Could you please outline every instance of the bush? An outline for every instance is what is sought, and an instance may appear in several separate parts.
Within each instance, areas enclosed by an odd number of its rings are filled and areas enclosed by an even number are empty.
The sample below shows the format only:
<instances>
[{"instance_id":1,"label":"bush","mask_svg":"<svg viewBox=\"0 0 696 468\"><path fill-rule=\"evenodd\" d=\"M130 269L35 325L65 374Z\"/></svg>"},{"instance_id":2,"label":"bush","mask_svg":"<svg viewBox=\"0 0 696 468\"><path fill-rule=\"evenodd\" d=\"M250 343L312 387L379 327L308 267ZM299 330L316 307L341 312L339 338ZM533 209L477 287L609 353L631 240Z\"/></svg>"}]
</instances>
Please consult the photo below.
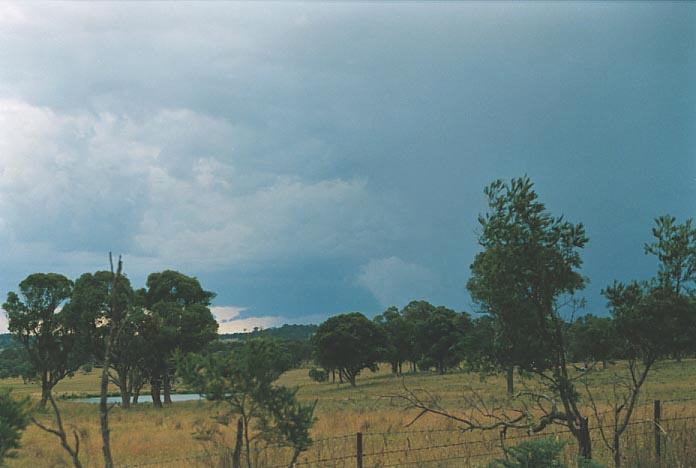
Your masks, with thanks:
<instances>
[{"instance_id":1,"label":"bush","mask_svg":"<svg viewBox=\"0 0 696 468\"><path fill-rule=\"evenodd\" d=\"M488 468L566 468L566 466L560 459L562 449L567 443L549 438L522 442L516 446L505 449L507 460L497 460L490 464Z\"/></svg>"},{"instance_id":2,"label":"bush","mask_svg":"<svg viewBox=\"0 0 696 468\"><path fill-rule=\"evenodd\" d=\"M578 468L606 468L606 465L604 465L591 459L579 458L578 461Z\"/></svg>"},{"instance_id":3,"label":"bush","mask_svg":"<svg viewBox=\"0 0 696 468\"><path fill-rule=\"evenodd\" d=\"M28 403L28 399L18 400L13 399L8 389L0 390L0 466L4 466L3 463L4 459L14 456L14 449L18 448L22 432L26 427L28 423L28 413L27 409Z\"/></svg>"},{"instance_id":4,"label":"bush","mask_svg":"<svg viewBox=\"0 0 696 468\"><path fill-rule=\"evenodd\" d=\"M326 382L328 379L328 373L324 370L319 369L315 368L311 368L309 371L309 376L313 381L318 382Z\"/></svg>"}]
</instances>

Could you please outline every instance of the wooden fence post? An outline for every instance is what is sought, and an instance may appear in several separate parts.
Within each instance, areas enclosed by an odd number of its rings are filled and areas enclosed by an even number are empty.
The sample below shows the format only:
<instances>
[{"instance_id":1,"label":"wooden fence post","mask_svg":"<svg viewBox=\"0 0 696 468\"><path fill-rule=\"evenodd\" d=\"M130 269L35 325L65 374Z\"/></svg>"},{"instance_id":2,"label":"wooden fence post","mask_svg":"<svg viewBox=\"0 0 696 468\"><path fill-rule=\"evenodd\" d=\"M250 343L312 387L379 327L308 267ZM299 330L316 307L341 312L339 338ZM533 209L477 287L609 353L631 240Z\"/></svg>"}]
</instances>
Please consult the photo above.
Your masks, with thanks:
<instances>
[{"instance_id":1,"label":"wooden fence post","mask_svg":"<svg viewBox=\"0 0 696 468\"><path fill-rule=\"evenodd\" d=\"M363 468L363 435L360 431L356 435L356 458L357 468Z\"/></svg>"},{"instance_id":2,"label":"wooden fence post","mask_svg":"<svg viewBox=\"0 0 696 468\"><path fill-rule=\"evenodd\" d=\"M654 400L654 426L655 448L656 463L659 466L661 462L661 429L660 425L661 415L661 400Z\"/></svg>"}]
</instances>

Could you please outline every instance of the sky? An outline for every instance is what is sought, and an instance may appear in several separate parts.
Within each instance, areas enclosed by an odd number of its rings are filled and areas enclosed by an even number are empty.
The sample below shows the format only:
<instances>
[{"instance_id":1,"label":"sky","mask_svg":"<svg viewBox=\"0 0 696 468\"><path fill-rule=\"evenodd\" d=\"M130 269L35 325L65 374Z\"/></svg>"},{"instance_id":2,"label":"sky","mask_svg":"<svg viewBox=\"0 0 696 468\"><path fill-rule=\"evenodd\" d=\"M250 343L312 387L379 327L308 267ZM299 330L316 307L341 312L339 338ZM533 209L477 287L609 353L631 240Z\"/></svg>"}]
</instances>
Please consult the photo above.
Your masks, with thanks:
<instances>
[{"instance_id":1,"label":"sky","mask_svg":"<svg viewBox=\"0 0 696 468\"><path fill-rule=\"evenodd\" d=\"M494 179L528 175L551 212L585 224L590 241L584 251L586 313L607 314L600 290L614 280L646 279L655 273L656 262L642 253L655 217L669 212L682 220L696 215L696 4L684 2L476 3L472 2L302 3L21 3L0 3L0 294L2 298L30 273L53 271L76 279L81 273L108 268L108 251L123 255L125 271L135 286L143 286L148 273L172 268L197 277L206 289L217 292L213 309L224 332L294 323L317 323L340 312L359 311L369 316L419 298L460 311L477 311L464 288L477 247L477 215L486 210L483 188ZM0 313L0 332L7 328L5 316Z\"/></svg>"}]
</instances>

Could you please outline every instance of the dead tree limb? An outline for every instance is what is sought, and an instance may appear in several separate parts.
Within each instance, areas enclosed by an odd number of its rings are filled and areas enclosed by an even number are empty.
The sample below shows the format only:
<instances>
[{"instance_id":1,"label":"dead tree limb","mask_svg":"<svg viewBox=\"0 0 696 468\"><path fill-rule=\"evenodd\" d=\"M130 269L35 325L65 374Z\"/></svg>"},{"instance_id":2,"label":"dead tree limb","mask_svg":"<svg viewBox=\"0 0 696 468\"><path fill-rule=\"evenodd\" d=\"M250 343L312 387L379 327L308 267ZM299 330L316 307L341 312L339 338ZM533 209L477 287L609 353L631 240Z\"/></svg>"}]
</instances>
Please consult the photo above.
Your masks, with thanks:
<instances>
[{"instance_id":1,"label":"dead tree limb","mask_svg":"<svg viewBox=\"0 0 696 468\"><path fill-rule=\"evenodd\" d=\"M108 422L108 415L113 406L109 407L107 403L111 349L118 336L122 320L122 313L117 302L117 292L118 286L122 273L122 261L120 255L119 257L116 272L114 272L113 258L111 252L109 254L110 270L112 274L112 280L110 290L110 327L105 346L104 359L101 378L99 411L100 415L100 424L102 439L102 451L105 468L114 468L110 445L110 432Z\"/></svg>"},{"instance_id":2,"label":"dead tree limb","mask_svg":"<svg viewBox=\"0 0 696 468\"><path fill-rule=\"evenodd\" d=\"M46 432L57 436L60 440L61 445L71 458L75 468L82 468L82 465L79 459L80 441L79 435L75 429L73 429L72 434L74 438L74 446L70 445L67 434L64 428L60 411L51 392L48 395L48 399L53 409L56 422L57 429L50 428L37 420L33 417L31 417L31 421L39 428Z\"/></svg>"}]
</instances>

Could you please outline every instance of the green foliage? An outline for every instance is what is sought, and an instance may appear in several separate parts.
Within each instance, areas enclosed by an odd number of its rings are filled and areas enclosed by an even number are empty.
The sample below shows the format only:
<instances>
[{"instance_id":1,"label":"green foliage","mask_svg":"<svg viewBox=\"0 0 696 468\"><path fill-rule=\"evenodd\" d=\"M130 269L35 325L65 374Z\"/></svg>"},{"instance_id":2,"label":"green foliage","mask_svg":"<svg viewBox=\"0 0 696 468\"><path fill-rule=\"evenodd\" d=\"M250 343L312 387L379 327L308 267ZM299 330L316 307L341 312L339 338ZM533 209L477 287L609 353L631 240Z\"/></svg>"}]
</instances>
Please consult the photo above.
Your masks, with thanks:
<instances>
[{"instance_id":1,"label":"green foliage","mask_svg":"<svg viewBox=\"0 0 696 468\"><path fill-rule=\"evenodd\" d=\"M652 231L655 240L645 246L645 252L658 258L659 264L657 276L652 281L622 283L617 281L602 291L609 303L616 327L630 358L639 358L648 364L661 357L672 355L678 357L696 350L696 299L693 294L693 287L696 280L696 229L692 228L692 219L677 225L675 217L663 216L655 220L656 225Z\"/></svg>"},{"instance_id":2,"label":"green foliage","mask_svg":"<svg viewBox=\"0 0 696 468\"><path fill-rule=\"evenodd\" d=\"M124 275L120 277L113 297L111 291L114 274L110 271L99 271L94 273L85 273L76 280L69 302L65 305L63 312L73 328L79 331L81 350L87 358L95 358L100 361L104 359L104 340L108 335L113 320L120 320L131 310L134 300L134 292L128 279ZM112 301L115 297L115 310L112 312ZM118 317L111 317L112 313L119 315Z\"/></svg>"},{"instance_id":3,"label":"green foliage","mask_svg":"<svg viewBox=\"0 0 696 468\"><path fill-rule=\"evenodd\" d=\"M488 199L488 213L479 217L481 232L478 240L484 251L477 254L471 267L471 277L467 284L472 297L480 306L482 311L496 318L494 357L500 367L518 366L527 370L543 371L555 365L553 356L558 356L557 330L560 325L555 310L557 299L563 295L570 295L584 287L585 280L578 271L582 264L579 251L587 242L583 225L569 223L561 217L553 217L539 200L530 178L514 179L509 183L498 180L489 185L484 192Z\"/></svg>"},{"instance_id":4,"label":"green foliage","mask_svg":"<svg viewBox=\"0 0 696 468\"><path fill-rule=\"evenodd\" d=\"M421 347L423 358L431 361L433 365L440 374L444 374L449 368L457 367L464 357L464 338L471 325L470 317L466 314L459 314L452 310L444 307L436 307L417 328L419 332Z\"/></svg>"},{"instance_id":5,"label":"green foliage","mask_svg":"<svg viewBox=\"0 0 696 468\"><path fill-rule=\"evenodd\" d=\"M308 375L310 379L316 382L326 382L328 379L328 373L324 370L315 368L311 368L308 373Z\"/></svg>"},{"instance_id":6,"label":"green foliage","mask_svg":"<svg viewBox=\"0 0 696 468\"><path fill-rule=\"evenodd\" d=\"M400 372L402 363L409 359L413 359L415 355L413 349L414 345L413 340L413 326L396 307L390 307L381 314L374 317L374 321L381 330L384 337L382 348L382 359L390 363L394 373Z\"/></svg>"},{"instance_id":7,"label":"green foliage","mask_svg":"<svg viewBox=\"0 0 696 468\"><path fill-rule=\"evenodd\" d=\"M655 241L645 245L645 253L654 255L658 258L659 264L657 279L659 286L663 289L672 291L677 295L684 293L688 294L693 291L692 284L696 278L696 229L693 225L693 219L687 219L683 224L678 224L675 216L665 215L655 219L655 227L651 230Z\"/></svg>"},{"instance_id":8,"label":"green foliage","mask_svg":"<svg viewBox=\"0 0 696 468\"><path fill-rule=\"evenodd\" d=\"M173 372L173 358L176 353L194 353L202 351L210 342L216 339L218 325L211 312L209 306L214 293L204 290L197 279L172 270L167 270L160 273L153 273L148 276L146 290L141 290L136 293L136 300L141 301L148 313L143 323L143 334L145 338L146 358L143 363L144 373L149 377L153 395L159 392L159 387L164 383L165 398L169 389L168 383Z\"/></svg>"},{"instance_id":9,"label":"green foliage","mask_svg":"<svg viewBox=\"0 0 696 468\"><path fill-rule=\"evenodd\" d=\"M310 405L299 403L296 398L297 389L289 389L285 387L273 387L264 398L265 411L261 411L259 426L261 433L268 442L280 444L286 444L294 448L297 454L306 450L311 446L312 440L309 434L309 430L316 420L314 413L316 401Z\"/></svg>"},{"instance_id":10,"label":"green foliage","mask_svg":"<svg viewBox=\"0 0 696 468\"><path fill-rule=\"evenodd\" d=\"M0 335L0 349L2 349L12 347L16 347L19 345L17 342L10 333L3 333L1 334Z\"/></svg>"},{"instance_id":11,"label":"green foliage","mask_svg":"<svg viewBox=\"0 0 696 468\"><path fill-rule=\"evenodd\" d=\"M287 444L295 449L295 458L311 444L309 430L315 421L314 414L315 403L311 405L298 404L296 397L297 390L275 385L275 381L290 367L290 362L278 343L270 339L258 338L245 341L230 351L204 355L190 354L178 358L178 370L187 385L210 400L227 402L231 415L237 415L242 418L244 434L247 439L251 425L255 424L262 437L270 442Z\"/></svg>"},{"instance_id":12,"label":"green foliage","mask_svg":"<svg viewBox=\"0 0 696 468\"><path fill-rule=\"evenodd\" d=\"M10 390L6 389L0 389L0 466L4 466L3 463L5 458L9 458L15 455L14 449L18 448L22 432L26 427L29 421L28 410L28 399L16 400L11 396Z\"/></svg>"},{"instance_id":13,"label":"green foliage","mask_svg":"<svg viewBox=\"0 0 696 468\"><path fill-rule=\"evenodd\" d=\"M592 459L588 459L580 457L579 457L577 461L577 467L580 468L606 468L606 465L603 464L596 461Z\"/></svg>"},{"instance_id":14,"label":"green foliage","mask_svg":"<svg viewBox=\"0 0 696 468\"><path fill-rule=\"evenodd\" d=\"M441 306L437 307L426 301L412 301L400 311L395 307L391 307L375 317L374 321L381 330L383 337L381 350L382 358L391 364L394 373L399 373L403 362L408 361L415 363L422 369L436 368L437 372L444 373L450 368L457 367L464 358L464 338L471 325L469 316Z\"/></svg>"},{"instance_id":15,"label":"green foliage","mask_svg":"<svg viewBox=\"0 0 696 468\"><path fill-rule=\"evenodd\" d=\"M301 366L312 359L313 355L313 349L310 341L284 340L276 339L276 340L287 355L292 368L297 368Z\"/></svg>"},{"instance_id":16,"label":"green foliage","mask_svg":"<svg viewBox=\"0 0 696 468\"><path fill-rule=\"evenodd\" d=\"M492 315L483 315L474 319L465 339L464 343L466 360L469 369L475 370L485 374L496 370L499 363L504 361L504 357L497 355L501 346L496 346L495 340L498 333L496 329L499 324Z\"/></svg>"},{"instance_id":17,"label":"green foliage","mask_svg":"<svg viewBox=\"0 0 696 468\"><path fill-rule=\"evenodd\" d=\"M376 371L381 352L381 346L384 340L384 336L376 325L360 313L348 313L331 317L320 325L312 340L317 361L324 369L335 369L342 373L349 381L351 385L355 385L355 379L364 368Z\"/></svg>"},{"instance_id":18,"label":"green foliage","mask_svg":"<svg viewBox=\"0 0 696 468\"><path fill-rule=\"evenodd\" d=\"M25 377L33 375L32 366L28 358L27 351L23 348L12 347L8 348L0 349L0 379L15 377Z\"/></svg>"},{"instance_id":19,"label":"green foliage","mask_svg":"<svg viewBox=\"0 0 696 468\"><path fill-rule=\"evenodd\" d=\"M27 378L39 378L42 384L42 403L45 403L48 393L55 384L78 369L82 358L79 345L79 333L67 312L60 310L60 306L69 298L72 292L73 283L62 275L54 273L36 273L30 275L19 284L19 293L9 292L3 307L7 313L10 331L26 350L28 361L31 365Z\"/></svg>"},{"instance_id":20,"label":"green foliage","mask_svg":"<svg viewBox=\"0 0 696 468\"><path fill-rule=\"evenodd\" d=\"M196 304L208 307L215 296L213 292L203 290L198 280L194 277L190 277L179 272L171 270L166 270L158 273L153 273L148 276L146 283L146 291L141 292L141 296L144 300L145 306L151 308L158 303L175 303L182 307Z\"/></svg>"},{"instance_id":21,"label":"green foliage","mask_svg":"<svg viewBox=\"0 0 696 468\"><path fill-rule=\"evenodd\" d=\"M544 386L562 402L563 412L541 422L561 423L570 426L578 442L580 454L591 454L591 440L578 426L584 415L577 404L578 396L570 377L566 358L568 350L564 340L565 324L559 312L560 307L571 300L575 292L584 288L586 280L580 273L582 262L580 251L588 242L583 225L570 223L561 216L555 218L538 198L529 177L513 179L508 183L501 180L495 181L483 190L488 200L488 212L478 217L481 227L479 243L483 250L477 254L471 267L471 276L467 284L468 291L483 311L495 319L490 362L500 368L509 369L513 367L539 375Z\"/></svg>"},{"instance_id":22,"label":"green foliage","mask_svg":"<svg viewBox=\"0 0 696 468\"><path fill-rule=\"evenodd\" d=\"M236 408L243 406L244 397L250 395L261 395L279 378L281 374L290 368L287 357L277 343L271 340L258 338L244 342L230 351L204 355L198 354L179 355L177 361L180 374L186 383L194 390L212 400L221 400L226 401Z\"/></svg>"},{"instance_id":23,"label":"green foliage","mask_svg":"<svg viewBox=\"0 0 696 468\"><path fill-rule=\"evenodd\" d=\"M526 441L514 446L505 449L506 459L497 460L489 465L492 468L565 468L566 466L561 460L562 451L565 445L565 442L555 440L551 438L545 438L545 439Z\"/></svg>"},{"instance_id":24,"label":"green foliage","mask_svg":"<svg viewBox=\"0 0 696 468\"><path fill-rule=\"evenodd\" d=\"M591 314L580 317L570 325L567 331L569 356L573 361L580 362L605 362L620 357L623 350L618 346L615 326L611 318L603 317L597 317Z\"/></svg>"}]
</instances>

